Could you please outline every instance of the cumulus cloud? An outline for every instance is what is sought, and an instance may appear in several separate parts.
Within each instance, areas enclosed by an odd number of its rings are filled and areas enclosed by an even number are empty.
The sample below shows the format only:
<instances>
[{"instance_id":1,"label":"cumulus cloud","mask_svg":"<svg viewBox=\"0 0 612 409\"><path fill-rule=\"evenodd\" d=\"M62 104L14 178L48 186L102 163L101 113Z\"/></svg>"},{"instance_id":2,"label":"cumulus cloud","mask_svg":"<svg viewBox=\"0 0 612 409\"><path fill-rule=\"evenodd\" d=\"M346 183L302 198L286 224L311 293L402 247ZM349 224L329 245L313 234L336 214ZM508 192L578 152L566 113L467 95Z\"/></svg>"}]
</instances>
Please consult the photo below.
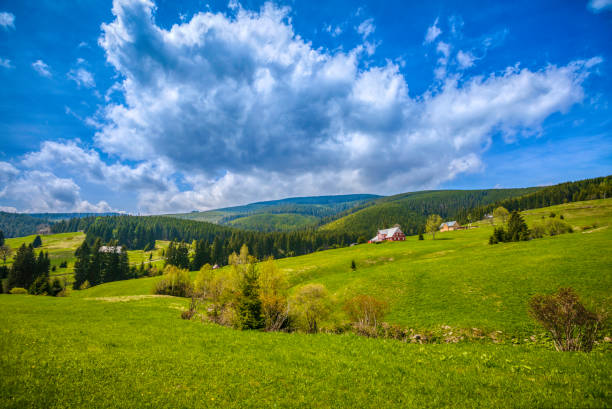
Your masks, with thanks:
<instances>
[{"instance_id":1,"label":"cumulus cloud","mask_svg":"<svg viewBox=\"0 0 612 409\"><path fill-rule=\"evenodd\" d=\"M84 68L80 67L78 68L70 70L67 75L68 78L76 82L78 86L82 86L88 88L95 87L95 81L92 74ZM78 62L83 62L82 60ZM81 60L83 59L78 59Z\"/></svg>"},{"instance_id":2,"label":"cumulus cloud","mask_svg":"<svg viewBox=\"0 0 612 409\"><path fill-rule=\"evenodd\" d=\"M112 211L111 207L104 200L94 204L80 198L80 187L71 179L58 177L53 173L36 170L28 171L20 171L14 166L6 162L0 162L0 181L2 185L0 192L0 200L11 204L13 206L3 206L3 208L28 212L54 212L58 211L75 212L97 212Z\"/></svg>"},{"instance_id":3,"label":"cumulus cloud","mask_svg":"<svg viewBox=\"0 0 612 409\"><path fill-rule=\"evenodd\" d=\"M155 160L144 162L134 166L129 166L119 163L108 164L102 160L98 152L92 149L83 149L74 142L65 142L45 141L39 151L29 153L21 160L21 165L27 168L48 170L83 177L89 182L97 183L105 185L112 190L133 191L148 191L157 192L170 190L174 184L166 177L173 173L172 169L161 161Z\"/></svg>"},{"instance_id":4,"label":"cumulus cloud","mask_svg":"<svg viewBox=\"0 0 612 409\"><path fill-rule=\"evenodd\" d=\"M607 10L612 10L612 0L590 0L588 4L588 9L592 11L593 12L598 13Z\"/></svg>"},{"instance_id":5,"label":"cumulus cloud","mask_svg":"<svg viewBox=\"0 0 612 409\"><path fill-rule=\"evenodd\" d=\"M431 43L436 40L437 37L442 33L441 29L437 26L439 19L440 18L437 18L432 26L428 27L425 38L425 44L427 44Z\"/></svg>"},{"instance_id":6,"label":"cumulus cloud","mask_svg":"<svg viewBox=\"0 0 612 409\"><path fill-rule=\"evenodd\" d=\"M481 153L490 145L492 135L500 132L509 140L539 132L542 122L554 112L564 112L585 97L581 84L596 60L575 61L564 66L551 65L539 70L511 68L488 76L462 79L440 75L441 83L423 95L411 98L406 80L392 61L380 66L362 65L366 53L363 45L345 52L316 49L293 31L286 9L266 3L258 13L238 8L233 16L210 12L195 14L191 19L166 30L156 25L153 14L155 4L146 0L115 0L113 7L114 21L102 25L103 34L99 42L123 82L113 90L124 94L125 103L108 103L103 111L104 121L95 138L98 147L107 153L147 165L153 157L171 173L185 175L180 190L172 180L151 180L160 186L139 191L140 203L152 211L186 210L235 204L257 199L305 194L364 192L391 193L420 188L431 188L462 173L482 170ZM445 67L451 55L451 45L440 41L437 46L440 67ZM102 180L113 172L95 165L87 174L102 172ZM436 19L429 37L432 41L440 35ZM89 152L86 156L97 163L96 154Z\"/></svg>"},{"instance_id":7,"label":"cumulus cloud","mask_svg":"<svg viewBox=\"0 0 612 409\"><path fill-rule=\"evenodd\" d=\"M9 12L0 12L0 27L1 27L6 30L15 28L15 15Z\"/></svg>"},{"instance_id":8,"label":"cumulus cloud","mask_svg":"<svg viewBox=\"0 0 612 409\"><path fill-rule=\"evenodd\" d=\"M40 59L31 64L33 68L40 75L44 77L50 78L52 75L50 71L50 67Z\"/></svg>"}]
</instances>

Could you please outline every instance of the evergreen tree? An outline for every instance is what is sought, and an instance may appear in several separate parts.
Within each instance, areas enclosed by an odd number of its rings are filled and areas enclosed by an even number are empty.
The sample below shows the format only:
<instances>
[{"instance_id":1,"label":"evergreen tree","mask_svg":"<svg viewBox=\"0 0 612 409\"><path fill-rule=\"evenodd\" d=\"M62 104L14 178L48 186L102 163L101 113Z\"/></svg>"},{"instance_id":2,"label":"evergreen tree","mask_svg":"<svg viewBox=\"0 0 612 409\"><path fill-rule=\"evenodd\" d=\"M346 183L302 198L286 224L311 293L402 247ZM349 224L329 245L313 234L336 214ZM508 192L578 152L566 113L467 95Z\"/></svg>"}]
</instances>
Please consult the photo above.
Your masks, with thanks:
<instances>
[{"instance_id":1,"label":"evergreen tree","mask_svg":"<svg viewBox=\"0 0 612 409\"><path fill-rule=\"evenodd\" d=\"M35 248L41 247L42 245L42 241L40 236L38 235L37 235L32 243L32 247Z\"/></svg>"},{"instance_id":2,"label":"evergreen tree","mask_svg":"<svg viewBox=\"0 0 612 409\"><path fill-rule=\"evenodd\" d=\"M85 281L87 281L89 277L90 263L90 248L85 240L75 253L76 261L74 267L74 278L73 289L79 289Z\"/></svg>"},{"instance_id":3,"label":"evergreen tree","mask_svg":"<svg viewBox=\"0 0 612 409\"><path fill-rule=\"evenodd\" d=\"M37 269L36 262L33 249L31 245L27 246L24 243L18 250L15 256L8 278L8 288L11 289L15 287L19 287L27 289L30 287L36 278L35 273Z\"/></svg>"},{"instance_id":4,"label":"evergreen tree","mask_svg":"<svg viewBox=\"0 0 612 409\"><path fill-rule=\"evenodd\" d=\"M1 229L0 232L0 246L3 246L5 241L4 235Z\"/></svg>"},{"instance_id":5,"label":"evergreen tree","mask_svg":"<svg viewBox=\"0 0 612 409\"><path fill-rule=\"evenodd\" d=\"M87 280L91 286L97 285L103 282L102 280L104 268L104 260L103 253L100 252L100 247L102 246L101 239L98 237L91 248L90 254L90 261L88 267L87 276Z\"/></svg>"},{"instance_id":6,"label":"evergreen tree","mask_svg":"<svg viewBox=\"0 0 612 409\"><path fill-rule=\"evenodd\" d=\"M262 307L262 303L259 294L259 277L255 267L255 263L253 262L248 265L245 274L241 277L240 288L241 292L237 302L236 311L238 318L238 327L241 329L259 329L265 327L265 322Z\"/></svg>"},{"instance_id":7,"label":"evergreen tree","mask_svg":"<svg viewBox=\"0 0 612 409\"><path fill-rule=\"evenodd\" d=\"M523 241L529 239L529 231L527 225L522 217L519 212L513 210L508 221L507 232L507 241Z\"/></svg>"},{"instance_id":8,"label":"evergreen tree","mask_svg":"<svg viewBox=\"0 0 612 409\"><path fill-rule=\"evenodd\" d=\"M195 250L193 259L191 265L191 271L198 271L204 265L210 262L210 249L207 242L202 239L195 242Z\"/></svg>"}]
</instances>

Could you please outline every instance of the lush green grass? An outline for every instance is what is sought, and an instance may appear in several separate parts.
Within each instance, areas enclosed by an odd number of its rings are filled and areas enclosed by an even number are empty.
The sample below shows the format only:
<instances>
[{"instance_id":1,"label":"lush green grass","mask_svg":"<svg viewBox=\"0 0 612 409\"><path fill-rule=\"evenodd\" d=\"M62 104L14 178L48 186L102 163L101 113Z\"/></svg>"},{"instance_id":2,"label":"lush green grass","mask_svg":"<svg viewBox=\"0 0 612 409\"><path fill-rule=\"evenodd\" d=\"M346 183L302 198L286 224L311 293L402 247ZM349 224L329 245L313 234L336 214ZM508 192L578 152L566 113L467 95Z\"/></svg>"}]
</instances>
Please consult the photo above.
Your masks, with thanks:
<instances>
[{"instance_id":1,"label":"lush green grass","mask_svg":"<svg viewBox=\"0 0 612 409\"><path fill-rule=\"evenodd\" d=\"M52 275L65 276L70 277L73 270L75 258L74 253L81 244L85 237L85 234L77 232L75 233L64 233L48 235L41 235L43 246L36 249L36 252L43 251L48 252L51 263L51 265L56 267L56 271L50 273ZM32 243L36 235L6 239L6 244L10 246L13 250L13 257L18 249L22 244L28 245ZM59 268L60 263L67 261L67 268ZM12 258L7 260L7 264L12 264Z\"/></svg>"},{"instance_id":2,"label":"lush green grass","mask_svg":"<svg viewBox=\"0 0 612 409\"><path fill-rule=\"evenodd\" d=\"M335 302L335 311L328 325L339 325L346 319L342 310L343 301L357 294L368 294L390 302L390 312L387 321L422 330L435 330L444 325L462 329L478 328L489 334L495 331L503 331L504 337L522 340L527 336L542 332L529 317L527 311L527 301L534 294L552 292L563 286L573 286L587 303L610 310L612 302L612 254L609 250L612 242L612 199L574 203L526 212L526 220L531 224L549 216L551 211L564 215L566 221L577 229L575 233L523 242L488 245L488 239L494 226L482 222L474 229L437 234L434 241L429 234L423 242L409 236L405 242L357 245L353 247L326 251L299 257L277 260L278 266L288 274L293 290L304 283L323 283L331 293ZM111 283L75 293L76 296L109 296L149 294L155 279L150 279ZM584 233L579 228L594 225L599 226ZM355 260L358 269L354 272L350 269L351 260Z\"/></svg>"},{"instance_id":3,"label":"lush green grass","mask_svg":"<svg viewBox=\"0 0 612 409\"><path fill-rule=\"evenodd\" d=\"M319 220L317 217L297 214L258 214L254 215L243 217L231 221L227 224L240 229L262 231L291 231L310 226L315 224Z\"/></svg>"},{"instance_id":4,"label":"lush green grass","mask_svg":"<svg viewBox=\"0 0 612 409\"><path fill-rule=\"evenodd\" d=\"M56 270L50 272L51 276L59 276L65 278L68 283L72 282L74 263L76 259L74 254L85 238L85 233L75 232L77 233L61 233L41 236L43 245L35 250L36 252L43 251L48 252L52 267L54 266ZM128 251L129 261L130 265L138 265L142 262L161 268L164 263L162 253L169 245L169 241L163 241L157 240L155 250L145 252L142 250L132 250ZM7 260L6 264L10 265L17 250L22 244L28 245L32 243L36 235L6 239L6 244L10 246L13 250L13 257ZM68 262L66 268L60 268L59 265L64 261Z\"/></svg>"},{"instance_id":5,"label":"lush green grass","mask_svg":"<svg viewBox=\"0 0 612 409\"><path fill-rule=\"evenodd\" d=\"M559 353L541 348L488 344L420 345L387 340L374 340L352 335L315 335L244 332L179 318L179 309L186 307L186 301L169 297L124 301L1 295L2 313L0 321L0 406L9 408L42 407L134 408L275 407L607 407L612 400L611 353Z\"/></svg>"},{"instance_id":6,"label":"lush green grass","mask_svg":"<svg viewBox=\"0 0 612 409\"><path fill-rule=\"evenodd\" d=\"M409 238L406 242L356 246L277 261L288 274L294 290L304 283L324 283L335 299L336 310L328 326L343 321L342 302L356 293L368 293L390 302L391 311L386 320L419 329L434 329L443 326L503 331L500 344L489 340L452 344L414 344L350 335L244 332L178 317L189 301L180 298L148 296L158 277L110 283L75 292L68 298L0 295L0 407L36 407L326 407L612 407L611 349L600 345L593 353L557 353L546 343L522 342L525 336L542 333L527 316L526 302L533 293L554 291L560 286L573 285L587 302L610 305L612 282L612 257L609 250L612 239L612 199L557 206L526 213L529 224L555 211L576 228L576 233L519 243L486 244L493 227L483 222L475 229L437 234L437 240ZM357 271L350 270L351 259L357 262Z\"/></svg>"}]
</instances>

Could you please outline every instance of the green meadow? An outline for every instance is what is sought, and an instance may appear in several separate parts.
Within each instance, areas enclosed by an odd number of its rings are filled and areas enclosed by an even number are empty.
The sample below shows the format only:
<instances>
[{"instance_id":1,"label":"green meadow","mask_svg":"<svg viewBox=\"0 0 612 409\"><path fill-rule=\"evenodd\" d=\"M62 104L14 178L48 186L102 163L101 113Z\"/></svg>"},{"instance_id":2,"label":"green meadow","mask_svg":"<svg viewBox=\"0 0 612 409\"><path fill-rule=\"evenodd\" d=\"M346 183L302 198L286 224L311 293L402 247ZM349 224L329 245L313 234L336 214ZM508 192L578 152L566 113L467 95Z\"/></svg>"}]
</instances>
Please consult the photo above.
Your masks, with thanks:
<instances>
[{"instance_id":1,"label":"green meadow","mask_svg":"<svg viewBox=\"0 0 612 409\"><path fill-rule=\"evenodd\" d=\"M488 222L475 223L472 229L427 235L423 241L411 236L404 242L359 245L276 261L289 278L292 292L306 283L323 283L332 295L335 310L323 327L331 332L314 335L240 331L194 320L180 320L180 312L188 307L187 299L149 295L158 277L109 283L72 293L64 298L0 294L0 351L0 405L4 407L242 407L586 407L612 407L612 350L609 342L600 342L592 353L557 353L543 332L528 315L527 302L535 293L549 293L571 285L589 307L610 309L612 301L612 199L567 204L523 213L529 225L559 214L573 227L574 233L515 243L487 244L494 227ZM443 334L436 344L416 344L387 339L370 339L349 333L331 334L348 323L341 305L355 294L367 294L388 302L390 309L385 321L409 328ZM483 336L458 340L451 335L469 333Z\"/></svg>"}]
</instances>

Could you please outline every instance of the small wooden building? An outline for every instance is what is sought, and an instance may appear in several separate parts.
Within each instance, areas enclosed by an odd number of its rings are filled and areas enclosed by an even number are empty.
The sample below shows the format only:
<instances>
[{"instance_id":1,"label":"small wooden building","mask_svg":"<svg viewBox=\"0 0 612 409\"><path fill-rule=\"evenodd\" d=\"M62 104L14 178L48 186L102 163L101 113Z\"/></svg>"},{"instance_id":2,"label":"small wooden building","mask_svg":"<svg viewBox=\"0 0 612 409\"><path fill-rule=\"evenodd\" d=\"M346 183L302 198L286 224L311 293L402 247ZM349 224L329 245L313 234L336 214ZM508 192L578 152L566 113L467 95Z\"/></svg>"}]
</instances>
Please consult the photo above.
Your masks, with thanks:
<instances>
[{"instance_id":1,"label":"small wooden building","mask_svg":"<svg viewBox=\"0 0 612 409\"><path fill-rule=\"evenodd\" d=\"M440 226L440 230L441 232L459 230L463 228L457 221L449 221L451 222L446 222L441 224Z\"/></svg>"}]
</instances>

